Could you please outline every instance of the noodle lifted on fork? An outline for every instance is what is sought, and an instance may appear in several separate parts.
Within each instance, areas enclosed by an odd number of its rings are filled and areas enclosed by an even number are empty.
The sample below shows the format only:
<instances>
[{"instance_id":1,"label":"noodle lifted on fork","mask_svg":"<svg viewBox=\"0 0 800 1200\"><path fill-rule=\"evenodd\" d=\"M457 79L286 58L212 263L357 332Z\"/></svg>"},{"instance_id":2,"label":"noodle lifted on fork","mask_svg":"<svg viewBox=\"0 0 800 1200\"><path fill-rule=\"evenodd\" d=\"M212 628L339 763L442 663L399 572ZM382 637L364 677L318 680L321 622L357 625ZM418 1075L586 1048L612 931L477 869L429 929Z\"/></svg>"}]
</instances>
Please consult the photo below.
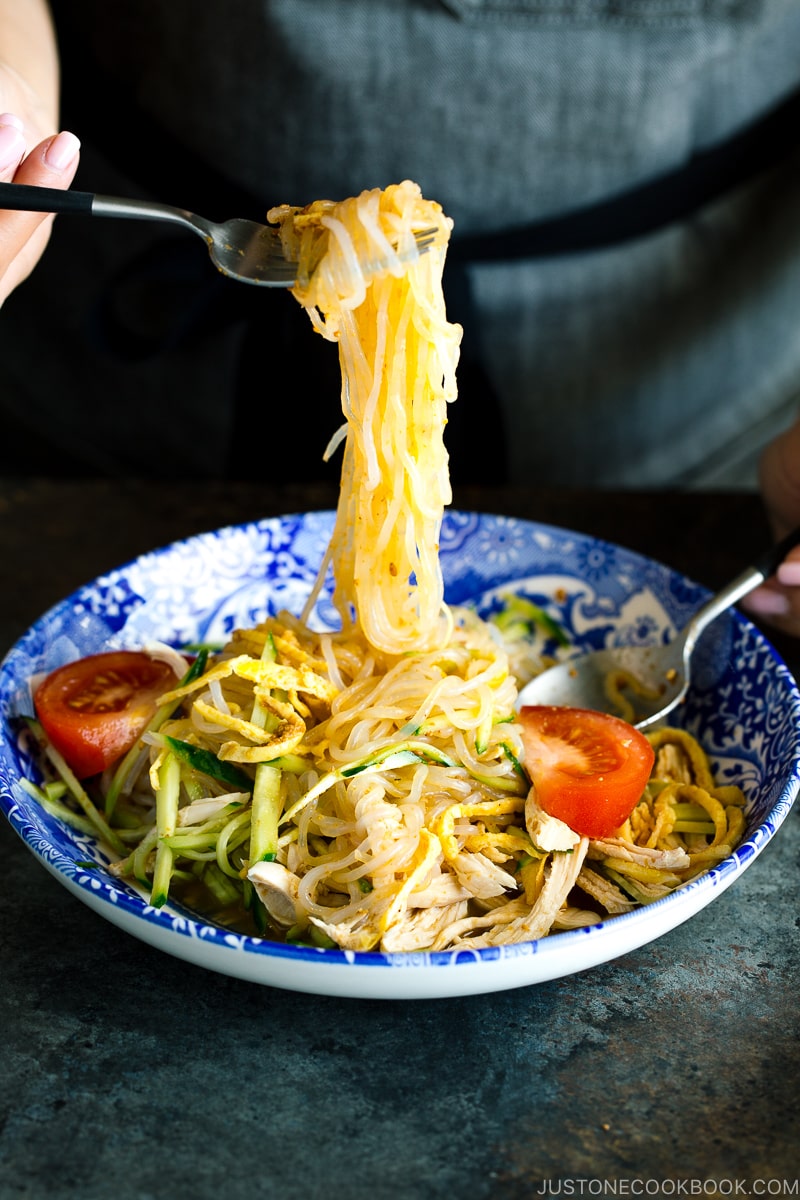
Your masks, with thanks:
<instances>
[{"instance_id":1,"label":"noodle lifted on fork","mask_svg":"<svg viewBox=\"0 0 800 1200\"><path fill-rule=\"evenodd\" d=\"M447 322L441 281L450 224L438 204L423 199L417 186L409 181L335 204L321 200L302 210L283 206L269 211L268 220L280 223L288 255L300 262L295 294L322 335L338 342L342 379L342 404L347 424L339 505L330 551L334 567L334 602L346 626L358 622L371 646L390 654L430 648L447 640L447 622L437 544L443 511L451 497L444 437L447 403L456 397L455 373L462 328ZM414 233L427 227L438 231L434 244L424 254L417 251ZM389 266L373 277L371 264Z\"/></svg>"}]
</instances>

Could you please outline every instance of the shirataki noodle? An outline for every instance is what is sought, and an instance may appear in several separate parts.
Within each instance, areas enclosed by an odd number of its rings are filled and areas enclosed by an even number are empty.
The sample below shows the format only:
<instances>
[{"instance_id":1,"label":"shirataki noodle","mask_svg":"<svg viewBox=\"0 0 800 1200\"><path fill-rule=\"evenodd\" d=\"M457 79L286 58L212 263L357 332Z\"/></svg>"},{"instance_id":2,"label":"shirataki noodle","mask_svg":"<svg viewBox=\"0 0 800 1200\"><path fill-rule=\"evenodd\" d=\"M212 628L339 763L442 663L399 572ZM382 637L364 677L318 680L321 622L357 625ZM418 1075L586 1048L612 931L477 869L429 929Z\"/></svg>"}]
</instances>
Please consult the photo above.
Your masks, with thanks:
<instances>
[{"instance_id":1,"label":"shirataki noodle","mask_svg":"<svg viewBox=\"0 0 800 1200\"><path fill-rule=\"evenodd\" d=\"M339 505L330 551L334 567L334 601L345 625L359 625L370 645L388 654L427 649L446 642L448 617L443 605L443 586L438 555L438 537L444 508L451 498L447 455L443 438L447 403L456 399L456 368L462 329L447 322L441 280L450 223L438 205L424 200L416 186L408 182L382 191L375 190L337 205L319 202L302 211L286 207L270 210L269 219L280 223L288 255L300 262L295 296L308 311L317 332L338 343L346 433ZM424 254L417 252L414 234L420 229L437 229L436 243ZM372 278L368 263L387 263L386 268Z\"/></svg>"}]
</instances>

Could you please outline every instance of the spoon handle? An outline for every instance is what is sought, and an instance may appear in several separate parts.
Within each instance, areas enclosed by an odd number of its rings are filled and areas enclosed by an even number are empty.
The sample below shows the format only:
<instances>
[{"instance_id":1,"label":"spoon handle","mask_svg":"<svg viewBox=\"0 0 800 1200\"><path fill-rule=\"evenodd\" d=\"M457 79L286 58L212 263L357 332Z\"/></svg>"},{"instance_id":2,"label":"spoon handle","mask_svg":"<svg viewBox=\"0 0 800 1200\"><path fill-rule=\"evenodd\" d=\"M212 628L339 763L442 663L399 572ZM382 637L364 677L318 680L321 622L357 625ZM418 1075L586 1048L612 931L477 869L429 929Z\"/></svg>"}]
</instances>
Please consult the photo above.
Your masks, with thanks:
<instances>
[{"instance_id":1,"label":"spoon handle","mask_svg":"<svg viewBox=\"0 0 800 1200\"><path fill-rule=\"evenodd\" d=\"M789 551L800 543L800 526L758 557L755 562L705 603L693 616L684 629L685 653L690 653L696 641L707 625L772 575Z\"/></svg>"}]
</instances>

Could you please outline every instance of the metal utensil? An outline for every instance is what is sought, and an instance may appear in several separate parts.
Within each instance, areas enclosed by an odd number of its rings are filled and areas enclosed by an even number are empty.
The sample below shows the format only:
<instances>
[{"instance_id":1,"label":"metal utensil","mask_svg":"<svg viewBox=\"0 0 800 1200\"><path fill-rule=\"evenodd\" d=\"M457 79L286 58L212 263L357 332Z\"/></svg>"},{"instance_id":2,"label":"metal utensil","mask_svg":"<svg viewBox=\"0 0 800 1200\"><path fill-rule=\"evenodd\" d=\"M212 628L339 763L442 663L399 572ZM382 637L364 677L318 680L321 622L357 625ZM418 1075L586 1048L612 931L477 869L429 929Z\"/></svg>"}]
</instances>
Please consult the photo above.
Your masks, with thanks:
<instances>
[{"instance_id":1,"label":"metal utensil","mask_svg":"<svg viewBox=\"0 0 800 1200\"><path fill-rule=\"evenodd\" d=\"M72 190L65 191L18 184L0 183L0 209L98 216L160 221L179 225L191 230L206 242L212 262L224 274L238 281L267 287L290 287L294 285L297 264L287 260L284 254L278 229L245 218L234 218L221 223L216 223L187 210L153 202L125 199ZM434 242L437 230L429 228L414 233L417 247L422 253Z\"/></svg>"},{"instance_id":2,"label":"metal utensil","mask_svg":"<svg viewBox=\"0 0 800 1200\"><path fill-rule=\"evenodd\" d=\"M651 726L672 711L685 697L691 682L691 657L700 636L707 626L744 596L771 576L790 550L800 543L799 527L769 550L700 608L676 637L668 643L650 647L628 646L599 650L567 660L542 672L520 690L516 706L554 704L588 708L622 716L614 687L621 685L625 701L630 703L633 715L625 714L630 723L641 729Z\"/></svg>"}]
</instances>

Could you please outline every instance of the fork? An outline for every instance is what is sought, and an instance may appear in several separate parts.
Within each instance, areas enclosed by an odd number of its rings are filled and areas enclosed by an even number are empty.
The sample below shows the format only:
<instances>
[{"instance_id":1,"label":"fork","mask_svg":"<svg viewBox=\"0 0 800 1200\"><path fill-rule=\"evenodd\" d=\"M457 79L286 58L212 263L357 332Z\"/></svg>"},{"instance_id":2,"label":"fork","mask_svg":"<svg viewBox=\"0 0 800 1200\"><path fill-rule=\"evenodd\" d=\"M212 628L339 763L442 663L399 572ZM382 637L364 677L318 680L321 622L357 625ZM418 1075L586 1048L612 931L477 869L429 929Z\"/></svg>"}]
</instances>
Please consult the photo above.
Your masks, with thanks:
<instances>
[{"instance_id":1,"label":"fork","mask_svg":"<svg viewBox=\"0 0 800 1200\"><path fill-rule=\"evenodd\" d=\"M244 218L234 218L218 224L187 210L153 202L120 198L73 190L64 190L0 182L0 210L47 212L161 221L182 226L191 230L206 242L212 262L225 275L237 281L268 287L292 287L295 283L297 264L286 259L278 229ZM438 231L434 227L415 232L416 248L422 253L433 245ZM372 264L372 270L379 270L382 264Z\"/></svg>"}]
</instances>

